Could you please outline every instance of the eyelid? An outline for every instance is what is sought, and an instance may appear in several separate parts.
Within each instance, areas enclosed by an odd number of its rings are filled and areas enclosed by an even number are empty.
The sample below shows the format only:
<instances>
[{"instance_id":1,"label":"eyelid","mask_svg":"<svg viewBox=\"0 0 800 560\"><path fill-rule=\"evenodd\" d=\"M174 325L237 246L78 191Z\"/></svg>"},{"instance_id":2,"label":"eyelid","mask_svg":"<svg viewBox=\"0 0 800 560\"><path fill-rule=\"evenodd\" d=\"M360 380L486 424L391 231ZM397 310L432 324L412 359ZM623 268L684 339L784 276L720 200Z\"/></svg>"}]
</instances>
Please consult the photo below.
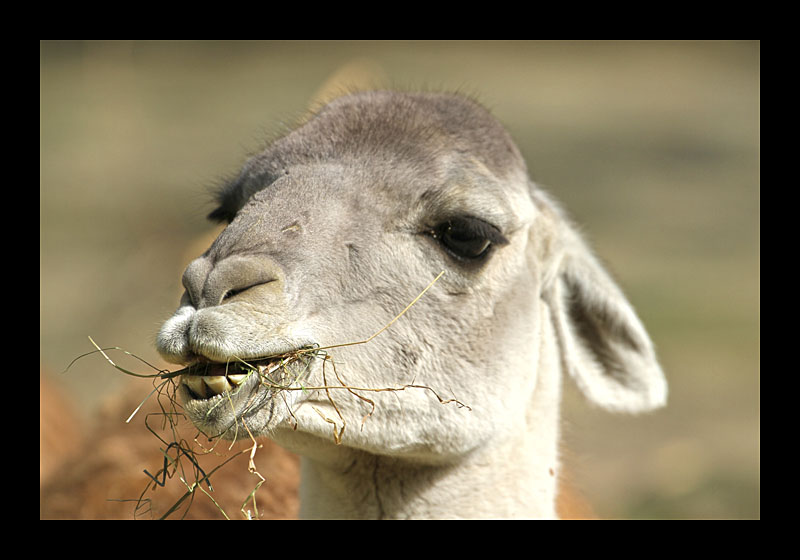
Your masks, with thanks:
<instances>
[{"instance_id":1,"label":"eyelid","mask_svg":"<svg viewBox=\"0 0 800 560\"><path fill-rule=\"evenodd\" d=\"M482 237L488 240L493 244L498 245L505 245L510 242L502 233L499 228L484 220L471 216L459 216L447 220L442 224L446 224L451 228L458 228L477 237Z\"/></svg>"}]
</instances>

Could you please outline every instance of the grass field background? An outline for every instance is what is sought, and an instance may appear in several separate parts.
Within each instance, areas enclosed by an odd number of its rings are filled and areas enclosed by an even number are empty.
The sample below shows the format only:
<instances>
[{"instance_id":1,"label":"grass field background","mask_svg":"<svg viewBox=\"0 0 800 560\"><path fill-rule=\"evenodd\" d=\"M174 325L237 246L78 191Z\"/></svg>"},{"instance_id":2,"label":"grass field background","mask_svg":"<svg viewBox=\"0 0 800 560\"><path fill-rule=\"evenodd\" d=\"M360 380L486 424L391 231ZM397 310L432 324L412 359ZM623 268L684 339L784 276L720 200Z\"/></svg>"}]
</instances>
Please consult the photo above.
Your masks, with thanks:
<instances>
[{"instance_id":1,"label":"grass field background","mask_svg":"<svg viewBox=\"0 0 800 560\"><path fill-rule=\"evenodd\" d=\"M760 47L758 42L209 42L41 42L40 47L40 360L45 373L58 378L88 419L101 401L130 382L96 356L82 359L66 375L59 374L75 356L90 350L87 334L105 346L121 346L158 364L152 342L160 324L178 305L182 269L214 228L202 218L211 209L208 189L235 170L274 133L293 123L331 79L386 86L464 91L481 99L510 130L527 160L534 178L564 203L629 296L652 335L670 383L670 402L666 410L640 417L613 415L591 408L567 382L564 432L572 474L603 518L760 518Z\"/></svg>"}]
</instances>

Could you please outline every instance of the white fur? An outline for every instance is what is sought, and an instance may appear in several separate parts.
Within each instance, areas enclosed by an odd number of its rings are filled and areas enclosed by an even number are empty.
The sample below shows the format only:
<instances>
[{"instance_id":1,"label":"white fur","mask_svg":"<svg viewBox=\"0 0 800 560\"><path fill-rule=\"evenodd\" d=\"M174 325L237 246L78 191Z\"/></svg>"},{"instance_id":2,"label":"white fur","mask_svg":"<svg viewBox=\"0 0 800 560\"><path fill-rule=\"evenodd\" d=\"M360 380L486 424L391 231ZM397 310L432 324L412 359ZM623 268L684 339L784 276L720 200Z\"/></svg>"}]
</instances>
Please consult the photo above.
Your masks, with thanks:
<instances>
[{"instance_id":1,"label":"white fur","mask_svg":"<svg viewBox=\"0 0 800 560\"><path fill-rule=\"evenodd\" d=\"M186 409L199 428L212 435L234 433L233 422L272 439L302 456L301 516L315 518L553 518L559 464L557 449L562 372L568 372L590 401L610 410L645 411L665 404L667 389L649 338L628 302L551 198L529 180L524 162L505 131L478 105L456 96L378 92L343 97L249 162L230 192L248 193L231 214L232 221L206 253L191 264L183 278L188 291L175 318L166 323L156 342L162 355L173 361L252 359L313 344L324 346L363 340L391 321L442 269L446 274L398 322L367 344L330 349L331 361L316 360L295 388L340 384L371 389L428 386L397 391L361 392L362 400L344 389L292 391L273 396L258 413L236 418L228 407L216 407L212 415L206 402L187 400ZM448 253L430 229L455 216L474 216L499 228L509 244L495 246L487 260L468 266ZM441 403L434 393L469 406ZM239 199L222 196L222 209ZM334 431L344 428L340 445L333 438Z\"/></svg>"}]
</instances>

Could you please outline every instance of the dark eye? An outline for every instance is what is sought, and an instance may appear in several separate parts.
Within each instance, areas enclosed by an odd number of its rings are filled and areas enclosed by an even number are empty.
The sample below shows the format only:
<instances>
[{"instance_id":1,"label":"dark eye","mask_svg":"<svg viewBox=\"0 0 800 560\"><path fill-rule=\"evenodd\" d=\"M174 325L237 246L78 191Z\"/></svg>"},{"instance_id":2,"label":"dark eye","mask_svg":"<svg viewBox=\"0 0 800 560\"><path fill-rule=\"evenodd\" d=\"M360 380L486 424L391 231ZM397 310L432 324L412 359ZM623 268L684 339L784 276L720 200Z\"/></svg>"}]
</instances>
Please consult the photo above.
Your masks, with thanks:
<instances>
[{"instance_id":1,"label":"dark eye","mask_svg":"<svg viewBox=\"0 0 800 560\"><path fill-rule=\"evenodd\" d=\"M482 220L471 217L461 217L449 220L441 224L430 233L452 254L458 258L471 261L479 260L488 255L492 245L503 245L509 242L496 227Z\"/></svg>"}]
</instances>

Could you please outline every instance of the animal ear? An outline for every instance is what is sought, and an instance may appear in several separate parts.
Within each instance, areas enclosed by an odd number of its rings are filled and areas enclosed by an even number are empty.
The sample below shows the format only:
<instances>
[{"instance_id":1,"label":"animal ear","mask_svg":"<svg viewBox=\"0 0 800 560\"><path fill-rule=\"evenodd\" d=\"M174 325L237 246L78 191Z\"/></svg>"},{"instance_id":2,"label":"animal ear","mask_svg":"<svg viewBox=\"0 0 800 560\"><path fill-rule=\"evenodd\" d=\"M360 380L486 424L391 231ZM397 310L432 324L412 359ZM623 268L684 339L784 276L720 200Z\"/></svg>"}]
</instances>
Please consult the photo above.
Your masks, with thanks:
<instances>
[{"instance_id":1,"label":"animal ear","mask_svg":"<svg viewBox=\"0 0 800 560\"><path fill-rule=\"evenodd\" d=\"M563 365L585 396L592 402L608 410L631 412L647 411L665 405L667 395L667 383L656 358L652 342L628 300L557 206L539 191L535 197L552 236L548 245L549 260L546 266L542 297L549 307L557 336Z\"/></svg>"}]
</instances>

